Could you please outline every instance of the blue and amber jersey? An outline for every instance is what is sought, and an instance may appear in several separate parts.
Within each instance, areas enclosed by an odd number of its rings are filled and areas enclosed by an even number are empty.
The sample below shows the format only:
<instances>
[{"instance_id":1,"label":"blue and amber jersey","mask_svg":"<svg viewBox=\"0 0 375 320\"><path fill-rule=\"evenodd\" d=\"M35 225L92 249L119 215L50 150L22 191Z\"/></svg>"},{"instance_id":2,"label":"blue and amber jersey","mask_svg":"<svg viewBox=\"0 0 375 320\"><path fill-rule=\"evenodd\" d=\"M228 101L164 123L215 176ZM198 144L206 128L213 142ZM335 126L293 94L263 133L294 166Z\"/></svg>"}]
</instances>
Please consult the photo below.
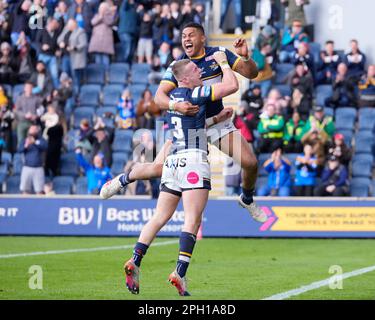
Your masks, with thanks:
<instances>
[{"instance_id":1,"label":"blue and amber jersey","mask_svg":"<svg viewBox=\"0 0 375 320\"><path fill-rule=\"evenodd\" d=\"M217 51L225 51L230 66L234 70L240 58L230 51L223 47L205 47L205 51L203 55L196 57L190 58L202 71L202 78L204 86L209 86L216 83L220 83L222 79L222 71L220 67L216 62L213 57L213 53ZM208 103L206 113L206 117L209 118L214 116L218 114L223 108L222 98ZM174 62L172 62L165 73L161 82L169 83L177 87L177 81L173 75L172 70L172 66ZM176 60L186 59L190 59L185 53Z\"/></svg>"},{"instance_id":2,"label":"blue and amber jersey","mask_svg":"<svg viewBox=\"0 0 375 320\"><path fill-rule=\"evenodd\" d=\"M213 95L212 86L201 86L193 89L180 87L175 89L170 92L170 99L177 101L188 101L195 105L199 105L199 112L194 116L187 116L175 111L167 110L166 118L170 132L173 137L173 153L182 149L199 149L207 151L207 137L205 127L206 113L207 107L212 101Z\"/></svg>"}]
</instances>

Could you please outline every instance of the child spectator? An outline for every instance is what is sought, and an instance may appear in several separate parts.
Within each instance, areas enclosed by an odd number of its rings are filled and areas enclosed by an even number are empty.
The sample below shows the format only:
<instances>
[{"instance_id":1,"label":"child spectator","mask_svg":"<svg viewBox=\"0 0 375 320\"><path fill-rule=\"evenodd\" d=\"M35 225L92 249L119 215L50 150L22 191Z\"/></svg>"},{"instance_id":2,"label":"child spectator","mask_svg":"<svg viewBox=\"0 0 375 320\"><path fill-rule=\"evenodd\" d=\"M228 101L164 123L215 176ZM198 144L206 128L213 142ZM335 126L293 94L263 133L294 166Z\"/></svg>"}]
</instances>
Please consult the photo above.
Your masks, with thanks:
<instances>
[{"instance_id":1,"label":"child spectator","mask_svg":"<svg viewBox=\"0 0 375 320\"><path fill-rule=\"evenodd\" d=\"M135 108L134 101L132 98L131 93L129 89L125 89L122 94L119 101L117 108L118 113L117 118L117 128L124 129L134 129L136 125Z\"/></svg>"},{"instance_id":2,"label":"child spectator","mask_svg":"<svg viewBox=\"0 0 375 320\"><path fill-rule=\"evenodd\" d=\"M288 159L284 158L282 155L282 151L281 146L278 146L272 154L271 158L266 161L263 166L268 173L268 181L266 186L260 187L257 193L258 196L281 196L286 197L290 195L291 181L290 177L290 173L291 165Z\"/></svg>"},{"instance_id":3,"label":"child spectator","mask_svg":"<svg viewBox=\"0 0 375 320\"><path fill-rule=\"evenodd\" d=\"M42 115L40 119L44 126L43 134L43 138L47 140L48 140L48 130L58 124L59 120L59 117L54 106L51 104L50 103L47 107L47 111L46 113Z\"/></svg>"},{"instance_id":4,"label":"child spectator","mask_svg":"<svg viewBox=\"0 0 375 320\"><path fill-rule=\"evenodd\" d=\"M322 180L320 185L315 188L314 193L315 196L332 196L337 197L344 196L348 195L348 172L344 165L341 164L336 156L331 155L328 160L328 164L324 170L322 176Z\"/></svg>"},{"instance_id":5,"label":"child spectator","mask_svg":"<svg viewBox=\"0 0 375 320\"><path fill-rule=\"evenodd\" d=\"M309 144L305 144L303 149L304 153L297 156L295 164L296 166L296 171L295 184L294 182L296 192L296 196L313 196L314 188L316 184L317 166L317 159L313 153L313 147Z\"/></svg>"}]
</instances>

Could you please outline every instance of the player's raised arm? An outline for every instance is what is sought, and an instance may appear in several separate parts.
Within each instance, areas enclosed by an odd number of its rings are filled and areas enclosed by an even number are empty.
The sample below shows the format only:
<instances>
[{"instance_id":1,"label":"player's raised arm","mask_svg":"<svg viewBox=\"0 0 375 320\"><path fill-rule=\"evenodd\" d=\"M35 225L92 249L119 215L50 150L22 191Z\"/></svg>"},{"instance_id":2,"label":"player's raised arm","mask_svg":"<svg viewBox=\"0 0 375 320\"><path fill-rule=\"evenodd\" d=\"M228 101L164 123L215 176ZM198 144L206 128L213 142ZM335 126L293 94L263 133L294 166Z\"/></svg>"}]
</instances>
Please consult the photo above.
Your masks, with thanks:
<instances>
[{"instance_id":1,"label":"player's raised arm","mask_svg":"<svg viewBox=\"0 0 375 320\"><path fill-rule=\"evenodd\" d=\"M212 55L221 68L223 75L222 82L212 85L212 96L213 100L218 100L224 97L234 93L239 89L239 84L237 78L235 74L232 70L228 62L225 52L221 51L217 51Z\"/></svg>"},{"instance_id":2,"label":"player's raised arm","mask_svg":"<svg viewBox=\"0 0 375 320\"><path fill-rule=\"evenodd\" d=\"M243 76L249 79L253 79L257 77L258 75L258 69L256 63L251 59L246 40L242 38L236 39L233 44L236 54L237 54L241 57L233 70L237 72Z\"/></svg>"}]
</instances>

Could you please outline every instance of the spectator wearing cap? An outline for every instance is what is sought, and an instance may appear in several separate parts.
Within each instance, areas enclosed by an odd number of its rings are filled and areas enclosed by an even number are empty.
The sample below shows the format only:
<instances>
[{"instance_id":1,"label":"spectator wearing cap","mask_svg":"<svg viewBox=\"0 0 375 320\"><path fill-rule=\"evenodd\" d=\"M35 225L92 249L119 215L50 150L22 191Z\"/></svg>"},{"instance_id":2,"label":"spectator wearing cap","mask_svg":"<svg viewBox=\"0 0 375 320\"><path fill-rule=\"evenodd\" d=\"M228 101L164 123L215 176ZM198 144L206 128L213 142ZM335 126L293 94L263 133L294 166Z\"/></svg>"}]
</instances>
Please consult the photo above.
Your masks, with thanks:
<instances>
[{"instance_id":1,"label":"spectator wearing cap","mask_svg":"<svg viewBox=\"0 0 375 320\"><path fill-rule=\"evenodd\" d=\"M354 39L350 41L350 43L351 51L346 54L345 53L345 57L344 61L348 68L348 75L354 77L358 79L359 77L365 73L366 57L366 55L359 49L358 42L358 41Z\"/></svg>"},{"instance_id":2,"label":"spectator wearing cap","mask_svg":"<svg viewBox=\"0 0 375 320\"><path fill-rule=\"evenodd\" d=\"M301 42L309 43L309 39L307 35L303 30L303 25L300 20L294 20L291 28L285 29L281 42L281 48L279 56L280 63L290 62L290 60L297 50Z\"/></svg>"},{"instance_id":3,"label":"spectator wearing cap","mask_svg":"<svg viewBox=\"0 0 375 320\"><path fill-rule=\"evenodd\" d=\"M375 65L373 64L368 67L367 75L363 76L359 82L358 87L359 91L359 95L358 106L361 107L375 107Z\"/></svg>"},{"instance_id":4,"label":"spectator wearing cap","mask_svg":"<svg viewBox=\"0 0 375 320\"><path fill-rule=\"evenodd\" d=\"M115 18L116 12L113 10L117 7L110 7L107 2L102 2L99 6L98 13L91 19L91 23L93 27L90 42L88 48L88 52L94 54L96 64L100 64L108 67L110 63L110 56L115 54L114 45L114 40L112 27L115 23Z\"/></svg>"},{"instance_id":5,"label":"spectator wearing cap","mask_svg":"<svg viewBox=\"0 0 375 320\"><path fill-rule=\"evenodd\" d=\"M313 147L309 144L305 144L303 149L303 153L297 156L295 163L296 169L296 174L294 183L296 194L296 196L313 196L314 188L316 184L317 168L318 168L317 159L313 152Z\"/></svg>"},{"instance_id":6,"label":"spectator wearing cap","mask_svg":"<svg viewBox=\"0 0 375 320\"><path fill-rule=\"evenodd\" d=\"M290 195L291 191L291 177L290 175L291 165L290 161L286 158L282 156L282 150L281 146L277 146L275 151L273 151L270 159L266 160L264 164L264 168L268 173L268 178L267 185L262 186L258 189L257 196L279 196L286 197Z\"/></svg>"},{"instance_id":7,"label":"spectator wearing cap","mask_svg":"<svg viewBox=\"0 0 375 320\"><path fill-rule=\"evenodd\" d=\"M335 156L331 155L328 160L328 163L322 174L321 184L315 188L314 193L315 196L330 196L339 197L348 195L348 172L345 166L340 163L339 159Z\"/></svg>"},{"instance_id":8,"label":"spectator wearing cap","mask_svg":"<svg viewBox=\"0 0 375 320\"><path fill-rule=\"evenodd\" d=\"M342 62L340 55L334 49L334 43L331 39L325 42L325 50L320 52L320 57L319 62L317 68L316 80L317 84L331 84L336 74L338 65Z\"/></svg>"},{"instance_id":9,"label":"spectator wearing cap","mask_svg":"<svg viewBox=\"0 0 375 320\"><path fill-rule=\"evenodd\" d=\"M303 147L301 140L302 139L303 129L305 125L305 121L301 120L300 116L298 112L294 112L292 117L285 125L284 133L283 138L283 150L287 153L299 153L302 151Z\"/></svg>"},{"instance_id":10,"label":"spectator wearing cap","mask_svg":"<svg viewBox=\"0 0 375 320\"><path fill-rule=\"evenodd\" d=\"M94 156L92 163L89 163L84 157L81 152L80 148L76 148L76 158L80 167L83 169L87 178L88 194L99 194L102 187L106 182L112 179L112 176L110 172L110 168L104 164L104 159L102 154L98 154Z\"/></svg>"},{"instance_id":11,"label":"spectator wearing cap","mask_svg":"<svg viewBox=\"0 0 375 320\"><path fill-rule=\"evenodd\" d=\"M327 153L330 157L332 155L336 157L339 161L342 164L348 168L351 158L352 153L351 149L347 146L344 140L344 136L340 133L336 133L333 137L333 141L327 145Z\"/></svg>"},{"instance_id":12,"label":"spectator wearing cap","mask_svg":"<svg viewBox=\"0 0 375 320\"><path fill-rule=\"evenodd\" d=\"M259 139L258 148L260 153L266 153L276 149L276 147L282 145L283 134L284 128L284 120L282 116L276 114L276 110L274 104L267 104L265 108L267 109L261 114L259 123L258 124L258 131L261 136Z\"/></svg>"},{"instance_id":13,"label":"spectator wearing cap","mask_svg":"<svg viewBox=\"0 0 375 320\"><path fill-rule=\"evenodd\" d=\"M278 51L279 44L280 38L279 40L279 35L275 28L274 28L270 25L266 25L259 34L256 40L255 47L260 51L262 47L267 44L270 46L270 56L271 54L274 59L276 59L277 49Z\"/></svg>"},{"instance_id":14,"label":"spectator wearing cap","mask_svg":"<svg viewBox=\"0 0 375 320\"><path fill-rule=\"evenodd\" d=\"M320 133L324 131L326 135L327 133L328 139L332 138L335 131L335 126L332 117L325 114L324 112L324 108L321 106L314 106L312 115L310 115L303 130L303 136L309 132L318 131L316 132Z\"/></svg>"},{"instance_id":15,"label":"spectator wearing cap","mask_svg":"<svg viewBox=\"0 0 375 320\"><path fill-rule=\"evenodd\" d=\"M334 108L352 106L356 106L357 100L355 89L355 78L351 77L348 72L348 69L345 63L340 63L337 69L337 73L332 83L332 96L325 99L325 104L328 106Z\"/></svg>"},{"instance_id":16,"label":"spectator wearing cap","mask_svg":"<svg viewBox=\"0 0 375 320\"><path fill-rule=\"evenodd\" d=\"M20 146L18 152L23 154L24 158L24 164L22 168L20 182L20 189L23 194L29 194L33 191L37 194L42 194L44 186L45 177L43 165L44 154L47 149L47 143L45 139L40 136L39 131L39 127L33 124L28 130L28 134L26 138L20 142Z\"/></svg>"}]
</instances>

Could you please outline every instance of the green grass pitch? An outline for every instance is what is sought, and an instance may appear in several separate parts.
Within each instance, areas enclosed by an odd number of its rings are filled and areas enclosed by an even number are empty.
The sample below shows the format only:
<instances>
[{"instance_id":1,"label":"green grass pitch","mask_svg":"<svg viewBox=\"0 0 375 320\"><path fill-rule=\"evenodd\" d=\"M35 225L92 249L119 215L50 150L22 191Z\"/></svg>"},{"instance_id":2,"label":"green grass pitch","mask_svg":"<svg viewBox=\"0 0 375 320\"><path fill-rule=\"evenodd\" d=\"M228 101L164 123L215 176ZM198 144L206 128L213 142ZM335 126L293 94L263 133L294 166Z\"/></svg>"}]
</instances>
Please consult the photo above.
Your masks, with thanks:
<instances>
[{"instance_id":1,"label":"green grass pitch","mask_svg":"<svg viewBox=\"0 0 375 320\"><path fill-rule=\"evenodd\" d=\"M0 237L0 299L191 299L261 299L330 277L329 268L333 265L341 266L344 273L375 265L375 240L346 239L344 240L320 239L203 239L197 243L188 274L190 297L179 297L176 290L167 281L167 277L174 268L178 250L178 239L158 238L155 242L175 241L170 244L150 248L142 263L140 294L136 296L129 293L125 287L122 268L123 262L131 256L132 248L122 249L110 249L92 252L84 252L4 258L6 254L24 253L42 251L105 247L125 245L133 246L136 238L41 237ZM375 299L375 271L343 280L343 289L332 290L327 286L292 297L292 299ZM29 289L29 267L36 264L43 268L43 290L33 290Z\"/></svg>"}]
</instances>

